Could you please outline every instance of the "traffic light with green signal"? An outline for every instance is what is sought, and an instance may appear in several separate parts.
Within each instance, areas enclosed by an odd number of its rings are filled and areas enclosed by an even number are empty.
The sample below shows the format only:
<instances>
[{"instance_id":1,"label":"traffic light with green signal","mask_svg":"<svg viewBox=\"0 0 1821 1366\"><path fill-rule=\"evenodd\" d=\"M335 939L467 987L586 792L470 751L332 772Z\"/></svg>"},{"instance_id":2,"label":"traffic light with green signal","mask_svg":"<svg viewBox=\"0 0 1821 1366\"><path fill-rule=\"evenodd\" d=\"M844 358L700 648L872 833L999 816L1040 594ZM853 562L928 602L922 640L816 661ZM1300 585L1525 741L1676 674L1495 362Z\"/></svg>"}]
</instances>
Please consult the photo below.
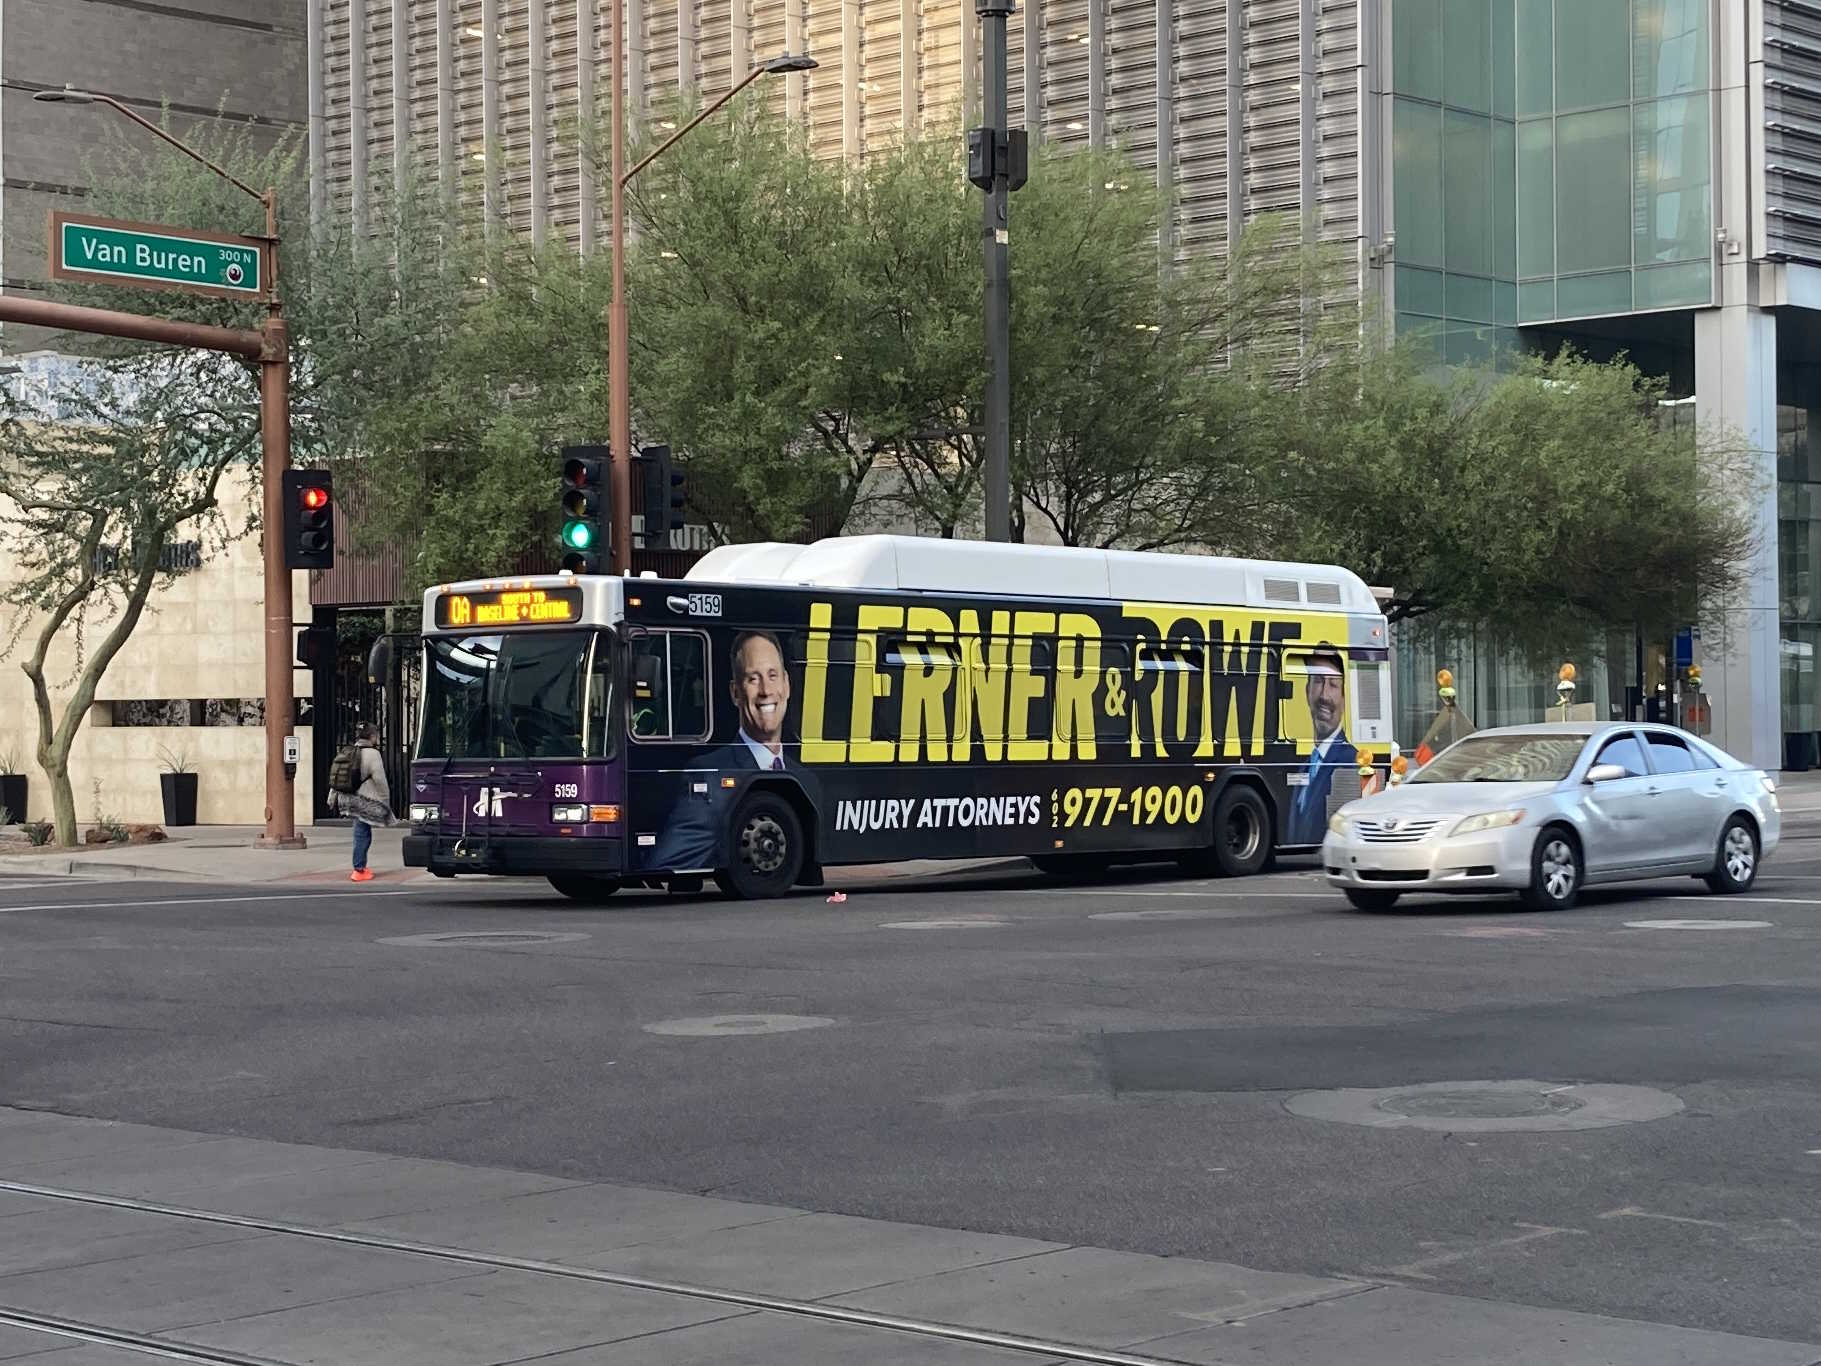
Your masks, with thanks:
<instances>
[{"instance_id":1,"label":"traffic light with green signal","mask_svg":"<svg viewBox=\"0 0 1821 1366\"><path fill-rule=\"evenodd\" d=\"M598 573L608 546L610 525L608 492L609 450L606 446L575 446L563 448L560 539L563 571L573 573Z\"/></svg>"}]
</instances>

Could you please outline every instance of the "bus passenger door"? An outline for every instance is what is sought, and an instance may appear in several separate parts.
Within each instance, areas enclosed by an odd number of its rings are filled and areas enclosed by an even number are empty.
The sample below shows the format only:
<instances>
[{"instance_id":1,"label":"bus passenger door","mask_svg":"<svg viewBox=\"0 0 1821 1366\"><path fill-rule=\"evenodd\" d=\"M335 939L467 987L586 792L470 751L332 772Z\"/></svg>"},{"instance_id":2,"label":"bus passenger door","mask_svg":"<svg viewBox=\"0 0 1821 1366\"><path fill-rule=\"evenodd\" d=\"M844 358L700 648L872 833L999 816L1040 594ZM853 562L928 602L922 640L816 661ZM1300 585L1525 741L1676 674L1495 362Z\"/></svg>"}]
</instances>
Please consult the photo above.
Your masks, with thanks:
<instances>
[{"instance_id":1,"label":"bus passenger door","mask_svg":"<svg viewBox=\"0 0 1821 1366\"><path fill-rule=\"evenodd\" d=\"M713 712L706 637L696 630L643 632L629 640L628 734L632 745L628 765L628 806L633 837L632 861L635 869L703 871L718 866L721 836L715 776L707 767Z\"/></svg>"}]
</instances>

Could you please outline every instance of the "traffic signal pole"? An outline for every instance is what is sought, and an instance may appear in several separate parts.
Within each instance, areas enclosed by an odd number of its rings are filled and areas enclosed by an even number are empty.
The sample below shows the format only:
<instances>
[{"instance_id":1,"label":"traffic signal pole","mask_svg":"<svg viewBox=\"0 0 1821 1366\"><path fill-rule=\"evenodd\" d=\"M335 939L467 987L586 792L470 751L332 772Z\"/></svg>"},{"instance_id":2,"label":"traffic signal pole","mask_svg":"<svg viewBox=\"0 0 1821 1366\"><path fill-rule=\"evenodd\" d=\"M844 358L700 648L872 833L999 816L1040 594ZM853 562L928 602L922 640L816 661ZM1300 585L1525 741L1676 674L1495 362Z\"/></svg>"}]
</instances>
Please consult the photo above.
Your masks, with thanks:
<instances>
[{"instance_id":1,"label":"traffic signal pole","mask_svg":"<svg viewBox=\"0 0 1821 1366\"><path fill-rule=\"evenodd\" d=\"M631 572L631 463L629 331L624 285L625 256L624 167L624 0L614 0L610 8L611 42L611 83L610 106L611 188L610 199L612 292L609 316L610 460L609 485L610 519L610 573L624 576Z\"/></svg>"},{"instance_id":2,"label":"traffic signal pole","mask_svg":"<svg viewBox=\"0 0 1821 1366\"><path fill-rule=\"evenodd\" d=\"M987 541L1007 542L1010 538L1009 415L1010 398L1009 321L1009 242L1007 220L1009 181L1007 85L1007 20L1013 8L1013 0L975 0L982 33L983 112L991 178L985 189L983 214L984 296L985 346L988 364L984 419L984 532Z\"/></svg>"},{"instance_id":3,"label":"traffic signal pole","mask_svg":"<svg viewBox=\"0 0 1821 1366\"><path fill-rule=\"evenodd\" d=\"M278 292L278 244L275 189L268 188L262 197L265 210L269 277L266 319L260 335L261 448L263 532L266 779L265 828L257 843L262 848L295 849L306 847L295 826L294 768L284 763L284 741L292 732L294 712L292 653L293 601L291 573L286 563L282 532L284 526L283 477L290 464L289 362L288 332ZM320 739L322 730L313 730L313 737Z\"/></svg>"}]
</instances>

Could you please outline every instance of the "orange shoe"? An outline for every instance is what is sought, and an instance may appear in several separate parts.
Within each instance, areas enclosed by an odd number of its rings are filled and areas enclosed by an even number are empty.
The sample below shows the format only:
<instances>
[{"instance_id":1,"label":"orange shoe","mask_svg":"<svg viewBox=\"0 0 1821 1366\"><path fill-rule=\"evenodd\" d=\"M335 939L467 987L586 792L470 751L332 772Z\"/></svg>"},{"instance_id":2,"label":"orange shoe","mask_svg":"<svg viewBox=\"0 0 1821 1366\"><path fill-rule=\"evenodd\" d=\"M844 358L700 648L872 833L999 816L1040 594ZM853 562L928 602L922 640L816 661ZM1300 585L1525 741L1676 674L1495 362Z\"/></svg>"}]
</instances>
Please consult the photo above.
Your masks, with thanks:
<instances>
[{"instance_id":1,"label":"orange shoe","mask_svg":"<svg viewBox=\"0 0 1821 1366\"><path fill-rule=\"evenodd\" d=\"M373 880L375 876L371 869L354 869L350 875L349 880L353 882L367 882Z\"/></svg>"}]
</instances>

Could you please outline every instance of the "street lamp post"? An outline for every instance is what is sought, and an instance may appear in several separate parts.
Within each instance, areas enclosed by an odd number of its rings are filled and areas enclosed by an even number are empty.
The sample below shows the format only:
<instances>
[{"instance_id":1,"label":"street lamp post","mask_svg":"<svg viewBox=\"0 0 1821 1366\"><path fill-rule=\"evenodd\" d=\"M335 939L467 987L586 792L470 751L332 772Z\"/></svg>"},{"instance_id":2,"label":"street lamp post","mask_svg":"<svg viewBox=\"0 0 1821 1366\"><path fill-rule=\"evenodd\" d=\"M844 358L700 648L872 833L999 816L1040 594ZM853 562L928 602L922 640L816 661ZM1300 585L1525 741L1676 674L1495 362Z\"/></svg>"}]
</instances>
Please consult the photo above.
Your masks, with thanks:
<instances>
[{"instance_id":1,"label":"street lamp post","mask_svg":"<svg viewBox=\"0 0 1821 1366\"><path fill-rule=\"evenodd\" d=\"M756 65L747 75L627 171L624 167L623 114L624 84L623 35L623 0L614 0L611 15L611 247L612 295L609 312L610 448L610 572L624 576L631 570L631 472L629 332L624 291L625 235L624 190L631 179L761 75L807 71L819 66L813 58L803 54L783 54Z\"/></svg>"},{"instance_id":2,"label":"street lamp post","mask_svg":"<svg viewBox=\"0 0 1821 1366\"><path fill-rule=\"evenodd\" d=\"M283 761L284 740L290 732L294 710L290 661L293 607L290 571L285 566L280 530L283 524L282 473L289 466L290 442L288 333L278 291L279 248L276 187L259 191L111 96L67 88L35 92L33 99L43 103L104 104L261 203L265 218L263 239L267 244L266 318L259 335L265 624L264 633L266 767L264 831L257 843L262 848L302 849L306 841L296 833L293 780Z\"/></svg>"}]
</instances>

